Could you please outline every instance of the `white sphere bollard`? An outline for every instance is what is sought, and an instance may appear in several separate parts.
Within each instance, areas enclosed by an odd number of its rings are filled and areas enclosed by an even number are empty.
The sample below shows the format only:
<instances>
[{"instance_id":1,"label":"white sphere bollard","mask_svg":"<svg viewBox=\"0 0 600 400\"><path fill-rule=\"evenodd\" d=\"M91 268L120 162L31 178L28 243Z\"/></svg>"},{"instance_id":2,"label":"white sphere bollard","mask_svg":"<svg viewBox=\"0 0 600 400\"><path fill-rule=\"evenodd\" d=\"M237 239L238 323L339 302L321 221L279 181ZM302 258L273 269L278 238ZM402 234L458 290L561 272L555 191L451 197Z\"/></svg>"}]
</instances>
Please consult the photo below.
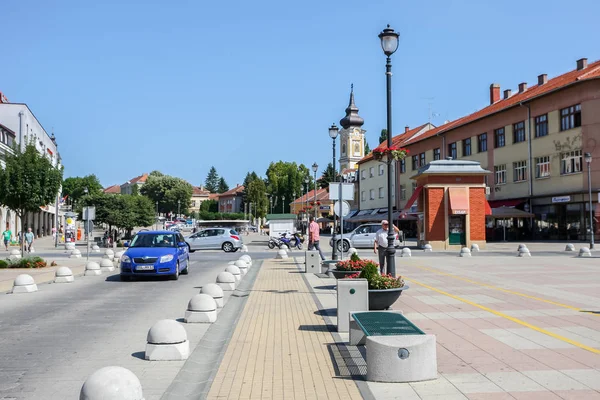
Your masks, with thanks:
<instances>
[{"instance_id":1,"label":"white sphere bollard","mask_svg":"<svg viewBox=\"0 0 600 400\"><path fill-rule=\"evenodd\" d=\"M9 258L11 258L11 260L19 259L23 258L22 257L20 250L16 249L11 249L9 253Z\"/></svg>"},{"instance_id":2,"label":"white sphere bollard","mask_svg":"<svg viewBox=\"0 0 600 400\"><path fill-rule=\"evenodd\" d=\"M528 247L524 244L519 244L517 251L519 251L524 248L526 249Z\"/></svg>"},{"instance_id":3,"label":"white sphere bollard","mask_svg":"<svg viewBox=\"0 0 600 400\"><path fill-rule=\"evenodd\" d=\"M71 251L71 254L69 258L81 258L81 251L79 249L75 249Z\"/></svg>"},{"instance_id":4,"label":"white sphere bollard","mask_svg":"<svg viewBox=\"0 0 600 400\"><path fill-rule=\"evenodd\" d=\"M479 252L480 250L479 245L474 243L474 244L471 245L471 252Z\"/></svg>"},{"instance_id":5,"label":"white sphere bollard","mask_svg":"<svg viewBox=\"0 0 600 400\"><path fill-rule=\"evenodd\" d=\"M572 244L567 244L565 248L565 251L572 252L576 251L575 250L575 246Z\"/></svg>"},{"instance_id":6,"label":"white sphere bollard","mask_svg":"<svg viewBox=\"0 0 600 400\"><path fill-rule=\"evenodd\" d=\"M223 291L234 291L236 286L236 280L234 276L234 275L229 272L225 271L224 271L220 273L219 273L216 280L217 284L220 286Z\"/></svg>"},{"instance_id":7,"label":"white sphere bollard","mask_svg":"<svg viewBox=\"0 0 600 400\"><path fill-rule=\"evenodd\" d=\"M79 400L144 400L142 388L140 381L134 373L127 369L119 366L108 366L98 370L88 377L82 387L80 393Z\"/></svg>"},{"instance_id":8,"label":"white sphere bollard","mask_svg":"<svg viewBox=\"0 0 600 400\"><path fill-rule=\"evenodd\" d=\"M579 255L577 256L582 257L591 257L591 252L589 248L587 247L582 247L581 249L580 247Z\"/></svg>"},{"instance_id":9,"label":"white sphere bollard","mask_svg":"<svg viewBox=\"0 0 600 400\"><path fill-rule=\"evenodd\" d=\"M242 245L241 252L244 253L248 252L248 247L246 245Z\"/></svg>"},{"instance_id":10,"label":"white sphere bollard","mask_svg":"<svg viewBox=\"0 0 600 400\"><path fill-rule=\"evenodd\" d=\"M252 266L252 260L250 256L248 255L243 255L239 258L241 260L245 260L248 265L251 266Z\"/></svg>"},{"instance_id":11,"label":"white sphere bollard","mask_svg":"<svg viewBox=\"0 0 600 400\"><path fill-rule=\"evenodd\" d=\"M518 257L531 257L531 255L529 249L526 247L522 247L524 248L519 248L518 255Z\"/></svg>"},{"instance_id":12,"label":"white sphere bollard","mask_svg":"<svg viewBox=\"0 0 600 400\"><path fill-rule=\"evenodd\" d=\"M183 326L178 321L166 319L157 322L152 326L148 332L145 353L145 359L152 361L165 361L186 360L189 355L189 343L187 339L187 334Z\"/></svg>"},{"instance_id":13,"label":"white sphere bollard","mask_svg":"<svg viewBox=\"0 0 600 400\"><path fill-rule=\"evenodd\" d=\"M431 244L426 244L423 246L424 252L433 252L433 250Z\"/></svg>"},{"instance_id":14,"label":"white sphere bollard","mask_svg":"<svg viewBox=\"0 0 600 400\"><path fill-rule=\"evenodd\" d=\"M208 294L201 293L196 295L189 300L187 311L186 309L184 320L187 323L214 323L217 319L217 305L213 297Z\"/></svg>"},{"instance_id":15,"label":"white sphere bollard","mask_svg":"<svg viewBox=\"0 0 600 400\"><path fill-rule=\"evenodd\" d=\"M100 270L103 272L113 272L115 269L113 262L107 259L101 259L99 266L100 266Z\"/></svg>"},{"instance_id":16,"label":"white sphere bollard","mask_svg":"<svg viewBox=\"0 0 600 400\"><path fill-rule=\"evenodd\" d=\"M99 253L101 251L99 246L95 244L92 247L92 252Z\"/></svg>"},{"instance_id":17,"label":"white sphere bollard","mask_svg":"<svg viewBox=\"0 0 600 400\"><path fill-rule=\"evenodd\" d=\"M75 249L75 243L73 242L66 242L64 246L66 254L73 250Z\"/></svg>"},{"instance_id":18,"label":"white sphere bollard","mask_svg":"<svg viewBox=\"0 0 600 400\"><path fill-rule=\"evenodd\" d=\"M84 276L97 276L102 274L102 271L100 266L97 262L91 261L87 263L86 263Z\"/></svg>"},{"instance_id":19,"label":"white sphere bollard","mask_svg":"<svg viewBox=\"0 0 600 400\"><path fill-rule=\"evenodd\" d=\"M20 274L15 278L13 286L12 293L29 293L37 291L38 289L32 276L27 274Z\"/></svg>"},{"instance_id":20,"label":"white sphere bollard","mask_svg":"<svg viewBox=\"0 0 600 400\"><path fill-rule=\"evenodd\" d=\"M471 251L470 249L466 247L462 247L459 254L460 257L471 257Z\"/></svg>"},{"instance_id":21,"label":"white sphere bollard","mask_svg":"<svg viewBox=\"0 0 600 400\"><path fill-rule=\"evenodd\" d=\"M241 276L243 276L248 273L249 265L245 260L238 260L232 265L234 266L240 269Z\"/></svg>"},{"instance_id":22,"label":"white sphere bollard","mask_svg":"<svg viewBox=\"0 0 600 400\"><path fill-rule=\"evenodd\" d=\"M287 259L288 257L287 252L283 249L279 249L277 253L275 258L278 259Z\"/></svg>"},{"instance_id":23,"label":"white sphere bollard","mask_svg":"<svg viewBox=\"0 0 600 400\"><path fill-rule=\"evenodd\" d=\"M236 281L240 281L242 276L240 269L237 266L233 265L228 265L230 266L226 267L225 271L231 273L234 277Z\"/></svg>"},{"instance_id":24,"label":"white sphere bollard","mask_svg":"<svg viewBox=\"0 0 600 400\"><path fill-rule=\"evenodd\" d=\"M206 294L211 296L215 301L218 308L222 308L224 305L224 295L223 290L218 284L210 283L202 286L200 293Z\"/></svg>"},{"instance_id":25,"label":"white sphere bollard","mask_svg":"<svg viewBox=\"0 0 600 400\"><path fill-rule=\"evenodd\" d=\"M58 268L55 273L55 278L54 283L70 283L74 281L74 277L70 268L66 267L63 266Z\"/></svg>"},{"instance_id":26,"label":"white sphere bollard","mask_svg":"<svg viewBox=\"0 0 600 400\"><path fill-rule=\"evenodd\" d=\"M109 256L107 257L111 259L114 258L114 252L111 248L105 250L104 255Z\"/></svg>"},{"instance_id":27,"label":"white sphere bollard","mask_svg":"<svg viewBox=\"0 0 600 400\"><path fill-rule=\"evenodd\" d=\"M403 247L401 251L401 257L411 257L412 255L410 248L406 247Z\"/></svg>"},{"instance_id":28,"label":"white sphere bollard","mask_svg":"<svg viewBox=\"0 0 600 400\"><path fill-rule=\"evenodd\" d=\"M358 250L356 248L350 247L348 250L348 254L351 256L353 254L358 254Z\"/></svg>"}]
</instances>

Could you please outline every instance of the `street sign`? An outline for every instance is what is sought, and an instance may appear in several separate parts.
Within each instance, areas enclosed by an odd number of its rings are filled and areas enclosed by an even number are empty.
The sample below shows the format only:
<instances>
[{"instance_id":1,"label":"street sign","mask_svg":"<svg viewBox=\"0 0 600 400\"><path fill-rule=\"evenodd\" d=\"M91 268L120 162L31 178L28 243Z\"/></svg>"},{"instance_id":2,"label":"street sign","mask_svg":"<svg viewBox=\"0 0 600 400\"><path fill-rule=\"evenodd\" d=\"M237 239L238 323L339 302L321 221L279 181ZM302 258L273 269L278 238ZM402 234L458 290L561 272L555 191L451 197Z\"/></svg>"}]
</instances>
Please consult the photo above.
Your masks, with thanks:
<instances>
[{"instance_id":1,"label":"street sign","mask_svg":"<svg viewBox=\"0 0 600 400\"><path fill-rule=\"evenodd\" d=\"M83 208L83 219L91 221L95 219L95 206L88 206Z\"/></svg>"},{"instance_id":2,"label":"street sign","mask_svg":"<svg viewBox=\"0 0 600 400\"><path fill-rule=\"evenodd\" d=\"M342 201L342 216L344 217L348 215L350 211L350 204L346 201ZM334 213L339 216L340 208L340 202L338 201L336 201L334 205Z\"/></svg>"},{"instance_id":3,"label":"street sign","mask_svg":"<svg viewBox=\"0 0 600 400\"><path fill-rule=\"evenodd\" d=\"M342 183L342 200L354 200L354 184L350 183ZM339 187L340 183L329 183L329 200L339 200Z\"/></svg>"}]
</instances>

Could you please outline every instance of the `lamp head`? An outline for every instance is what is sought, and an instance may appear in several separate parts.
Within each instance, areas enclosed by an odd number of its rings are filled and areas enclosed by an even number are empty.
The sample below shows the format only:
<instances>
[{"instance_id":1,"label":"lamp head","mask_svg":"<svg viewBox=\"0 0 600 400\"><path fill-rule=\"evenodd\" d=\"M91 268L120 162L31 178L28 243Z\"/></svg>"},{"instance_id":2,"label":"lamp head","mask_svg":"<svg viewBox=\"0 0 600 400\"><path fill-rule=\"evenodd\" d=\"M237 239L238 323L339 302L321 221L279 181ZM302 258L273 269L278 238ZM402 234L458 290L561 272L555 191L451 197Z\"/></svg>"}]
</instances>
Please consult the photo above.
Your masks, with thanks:
<instances>
[{"instance_id":1,"label":"lamp head","mask_svg":"<svg viewBox=\"0 0 600 400\"><path fill-rule=\"evenodd\" d=\"M385 28L378 36L381 41L381 45L385 55L389 57L397 50L398 44L399 34L392 29L388 23L386 30Z\"/></svg>"},{"instance_id":2,"label":"lamp head","mask_svg":"<svg viewBox=\"0 0 600 400\"><path fill-rule=\"evenodd\" d=\"M329 128L329 136L334 140L337 138L339 130L335 123Z\"/></svg>"}]
</instances>

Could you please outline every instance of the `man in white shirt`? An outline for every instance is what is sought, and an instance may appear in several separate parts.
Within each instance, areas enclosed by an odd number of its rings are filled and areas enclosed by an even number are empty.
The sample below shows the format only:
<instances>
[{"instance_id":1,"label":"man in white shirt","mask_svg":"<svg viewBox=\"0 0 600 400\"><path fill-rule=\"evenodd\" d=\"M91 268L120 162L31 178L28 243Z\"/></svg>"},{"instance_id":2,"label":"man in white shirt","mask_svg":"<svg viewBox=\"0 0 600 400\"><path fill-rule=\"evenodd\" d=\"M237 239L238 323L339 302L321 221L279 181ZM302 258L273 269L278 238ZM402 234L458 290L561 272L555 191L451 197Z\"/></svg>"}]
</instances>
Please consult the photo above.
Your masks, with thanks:
<instances>
[{"instance_id":1,"label":"man in white shirt","mask_svg":"<svg viewBox=\"0 0 600 400\"><path fill-rule=\"evenodd\" d=\"M380 272L382 275L385 274L385 269L386 252L388 244L388 234L389 224L387 220L383 220L381 224L382 227L376 233L374 244L374 253L378 254L380 267ZM400 230L395 226L392 226L397 234Z\"/></svg>"}]
</instances>

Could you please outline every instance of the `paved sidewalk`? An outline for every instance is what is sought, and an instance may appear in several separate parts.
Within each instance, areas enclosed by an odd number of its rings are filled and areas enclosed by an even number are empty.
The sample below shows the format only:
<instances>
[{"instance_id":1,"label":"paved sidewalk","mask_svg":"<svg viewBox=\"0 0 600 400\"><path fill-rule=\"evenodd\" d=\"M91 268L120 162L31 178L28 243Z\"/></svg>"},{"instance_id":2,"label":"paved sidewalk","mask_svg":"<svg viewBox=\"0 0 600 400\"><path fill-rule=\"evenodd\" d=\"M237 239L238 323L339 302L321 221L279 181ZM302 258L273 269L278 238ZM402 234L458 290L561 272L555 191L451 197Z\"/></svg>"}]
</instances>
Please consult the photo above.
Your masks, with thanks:
<instances>
[{"instance_id":1,"label":"paved sidewalk","mask_svg":"<svg viewBox=\"0 0 600 400\"><path fill-rule=\"evenodd\" d=\"M354 380L337 377L328 348L335 342L323 319L319 314L311 293L292 259L284 260L268 260L264 262L255 284L208 395L208 399L362 399Z\"/></svg>"}]
</instances>

